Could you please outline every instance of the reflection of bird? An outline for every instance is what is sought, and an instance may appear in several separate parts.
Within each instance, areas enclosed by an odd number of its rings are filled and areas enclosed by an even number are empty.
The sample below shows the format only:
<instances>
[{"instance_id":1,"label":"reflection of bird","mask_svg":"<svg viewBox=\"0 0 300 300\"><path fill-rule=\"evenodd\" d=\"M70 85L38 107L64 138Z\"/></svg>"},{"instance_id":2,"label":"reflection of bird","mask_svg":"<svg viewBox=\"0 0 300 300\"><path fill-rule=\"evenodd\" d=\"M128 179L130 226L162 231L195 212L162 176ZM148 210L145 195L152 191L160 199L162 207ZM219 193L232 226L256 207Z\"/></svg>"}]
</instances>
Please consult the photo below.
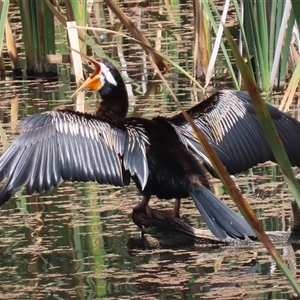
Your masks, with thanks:
<instances>
[{"instance_id":1,"label":"reflection of bird","mask_svg":"<svg viewBox=\"0 0 300 300\"><path fill-rule=\"evenodd\" d=\"M28 194L43 192L61 184L63 180L80 181L93 181L121 186L128 185L131 177L143 196L143 200L134 208L134 212L142 211L151 216L151 209L148 205L151 195L164 199L176 198L172 217L177 216L180 204L180 198L191 197L202 215L210 230L219 238L233 237L242 239L246 236L255 237L255 234L246 221L222 202L210 191L208 182L197 159L190 150L200 157L211 170L209 162L197 141L190 127L181 114L170 118L158 117L151 120L139 118L126 118L128 107L128 98L125 85L118 70L106 60L102 59L99 63L93 61L97 71L80 87L98 90L102 98L95 116L66 110L62 110L42 113L31 116L21 122L22 132L0 159L0 180L8 178L0 193L0 204L6 202L17 191L26 185ZM189 110L189 114L204 132L230 173L240 172L259 163L273 158L272 154L256 118L247 94L239 92L224 92L216 94ZM297 121L270 106L269 110L293 164L300 165L300 160L297 149L298 142L295 136L300 136L300 127Z\"/></svg>"}]
</instances>

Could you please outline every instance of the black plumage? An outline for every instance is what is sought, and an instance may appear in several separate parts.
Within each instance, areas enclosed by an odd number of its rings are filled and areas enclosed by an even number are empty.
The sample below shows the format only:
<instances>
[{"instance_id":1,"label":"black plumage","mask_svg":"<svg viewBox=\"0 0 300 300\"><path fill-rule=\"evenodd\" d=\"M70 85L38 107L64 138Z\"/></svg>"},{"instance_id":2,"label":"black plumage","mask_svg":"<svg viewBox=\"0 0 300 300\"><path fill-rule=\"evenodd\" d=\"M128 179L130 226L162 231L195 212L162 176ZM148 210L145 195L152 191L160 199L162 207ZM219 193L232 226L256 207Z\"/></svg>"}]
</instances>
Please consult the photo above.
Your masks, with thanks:
<instances>
[{"instance_id":1,"label":"black plumage","mask_svg":"<svg viewBox=\"0 0 300 300\"><path fill-rule=\"evenodd\" d=\"M23 187L27 188L27 194L40 193L60 185L64 180L77 181L93 181L120 186L128 185L132 178L144 199L134 208L134 212L142 211L151 214L151 209L148 204L152 195L165 199L175 198L177 202L171 217L178 216L180 198L191 197L211 231L219 238L229 237L242 239L247 236L255 239L255 233L244 219L218 199L209 189L209 184L197 157L203 160L208 169L213 172L209 161L190 127L181 114L170 117L156 117L151 120L140 118L126 118L128 107L128 98L125 85L118 70L106 60L102 59L99 63L95 61L96 71L82 87L98 90L102 98L95 116L66 110L61 110L37 114L27 118L20 123L22 132L0 158L0 181L6 180L0 194L0 205L4 203L17 191ZM273 160L273 156L254 113L247 93L227 91L218 93L187 111L196 123L204 132L224 164L231 174L240 172L264 161ZM294 119L269 106L269 110L286 148L293 165L300 165L295 136L300 136L300 124Z\"/></svg>"}]
</instances>

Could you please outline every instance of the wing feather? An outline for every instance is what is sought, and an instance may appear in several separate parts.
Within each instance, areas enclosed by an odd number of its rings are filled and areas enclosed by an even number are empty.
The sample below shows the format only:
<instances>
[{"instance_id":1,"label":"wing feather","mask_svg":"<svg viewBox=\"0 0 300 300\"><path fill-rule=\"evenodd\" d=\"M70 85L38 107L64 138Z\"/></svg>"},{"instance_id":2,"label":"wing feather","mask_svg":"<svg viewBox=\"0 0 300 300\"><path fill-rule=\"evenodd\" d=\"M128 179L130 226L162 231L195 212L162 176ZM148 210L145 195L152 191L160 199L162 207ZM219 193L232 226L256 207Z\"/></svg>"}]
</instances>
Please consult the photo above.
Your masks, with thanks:
<instances>
[{"instance_id":1,"label":"wing feather","mask_svg":"<svg viewBox=\"0 0 300 300\"><path fill-rule=\"evenodd\" d=\"M64 180L77 181L94 181L111 184L118 186L123 186L129 184L129 174L138 178L142 187L146 185L148 177L148 164L146 158L146 146L149 142L142 126L137 128L126 123L117 128L91 115L67 111L53 111L30 116L20 123L22 132L0 158L0 181L7 179L0 193L0 205L4 203L17 191L26 186L28 194L46 191L61 184Z\"/></svg>"},{"instance_id":2,"label":"wing feather","mask_svg":"<svg viewBox=\"0 0 300 300\"><path fill-rule=\"evenodd\" d=\"M249 95L245 92L229 91L224 91L215 94L206 100L197 105L188 111L193 120L204 133L221 160L226 167L230 174L239 173L260 163L270 160L274 160L272 152L268 144L262 129L255 114ZM300 166L300 145L296 136L300 137L300 123L293 118L268 105L268 109L293 166ZM195 135L190 125L185 120L181 114L167 119L174 128L182 142L198 156L212 170L211 163L203 150L199 144Z\"/></svg>"}]
</instances>

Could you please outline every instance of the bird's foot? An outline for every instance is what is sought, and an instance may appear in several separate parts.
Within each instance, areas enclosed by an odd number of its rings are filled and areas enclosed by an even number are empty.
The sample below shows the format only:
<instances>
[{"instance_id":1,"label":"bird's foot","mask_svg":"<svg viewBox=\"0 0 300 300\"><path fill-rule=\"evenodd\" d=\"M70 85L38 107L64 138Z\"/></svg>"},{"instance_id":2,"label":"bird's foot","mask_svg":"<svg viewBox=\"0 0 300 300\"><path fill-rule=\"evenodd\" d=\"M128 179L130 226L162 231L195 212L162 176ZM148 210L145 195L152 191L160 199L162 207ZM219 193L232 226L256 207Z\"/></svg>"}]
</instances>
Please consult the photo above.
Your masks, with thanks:
<instances>
[{"instance_id":1,"label":"bird's foot","mask_svg":"<svg viewBox=\"0 0 300 300\"><path fill-rule=\"evenodd\" d=\"M152 208L147 204L148 205L143 205L142 202L141 202L134 207L132 211L132 219L135 224L141 229L143 229L143 223L141 220L141 216L142 214L146 214L147 217L151 218L152 214Z\"/></svg>"},{"instance_id":2,"label":"bird's foot","mask_svg":"<svg viewBox=\"0 0 300 300\"><path fill-rule=\"evenodd\" d=\"M162 223L166 222L166 220L172 221L176 218L180 218L179 215L180 204L180 200L178 197L175 201L174 208L171 210L157 210L153 209L148 205L149 199L145 197L144 196L143 200L134 207L132 213L132 219L135 224L142 230L142 236L145 230L147 232L146 228L153 227L154 224Z\"/></svg>"},{"instance_id":3,"label":"bird's foot","mask_svg":"<svg viewBox=\"0 0 300 300\"><path fill-rule=\"evenodd\" d=\"M180 218L179 213L179 212L173 209L174 210L160 210L161 214L167 219L172 220L175 218Z\"/></svg>"}]
</instances>

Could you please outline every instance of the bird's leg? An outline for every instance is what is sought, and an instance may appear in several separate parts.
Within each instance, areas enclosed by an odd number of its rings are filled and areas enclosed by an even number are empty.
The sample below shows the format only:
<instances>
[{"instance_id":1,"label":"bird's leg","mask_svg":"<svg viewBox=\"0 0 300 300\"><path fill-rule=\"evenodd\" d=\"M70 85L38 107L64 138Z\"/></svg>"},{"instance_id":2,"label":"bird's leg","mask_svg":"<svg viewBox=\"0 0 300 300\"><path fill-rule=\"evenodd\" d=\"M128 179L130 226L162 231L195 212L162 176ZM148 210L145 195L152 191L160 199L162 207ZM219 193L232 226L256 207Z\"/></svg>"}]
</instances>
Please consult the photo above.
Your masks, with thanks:
<instances>
[{"instance_id":1,"label":"bird's leg","mask_svg":"<svg viewBox=\"0 0 300 300\"><path fill-rule=\"evenodd\" d=\"M143 212L147 214L149 216L151 216L151 209L148 204L150 200L151 196L145 196L144 194L142 201L137 204L133 209L134 212Z\"/></svg>"},{"instance_id":2,"label":"bird's leg","mask_svg":"<svg viewBox=\"0 0 300 300\"><path fill-rule=\"evenodd\" d=\"M177 217L178 218L180 218L179 214L180 206L180 200L181 200L180 198L176 198L175 201L174 205L173 210L165 210L161 211L165 217L171 220Z\"/></svg>"},{"instance_id":3,"label":"bird's leg","mask_svg":"<svg viewBox=\"0 0 300 300\"><path fill-rule=\"evenodd\" d=\"M144 195L142 201L140 202L133 208L132 215L133 222L140 228L142 229L142 225L141 222L139 222L135 216L135 214L142 213L144 213L150 217L151 217L152 213L151 211L152 211L151 207L148 204L150 200L151 196L152 195L148 196Z\"/></svg>"},{"instance_id":4,"label":"bird's leg","mask_svg":"<svg viewBox=\"0 0 300 300\"><path fill-rule=\"evenodd\" d=\"M176 218L180 218L179 213L180 208L181 200L180 198L176 198L175 201L173 211L173 215L172 213L173 218L178 217Z\"/></svg>"},{"instance_id":5,"label":"bird's leg","mask_svg":"<svg viewBox=\"0 0 300 300\"><path fill-rule=\"evenodd\" d=\"M143 213L147 215L147 216L151 218L152 216L152 210L150 206L148 205L151 197L151 195L149 196L144 195L142 201L137 204L133 209L132 214L132 219L135 224L140 228L143 229L143 225L146 226L145 224L147 223L140 213ZM180 204L181 199L176 197L174 205L173 210L160 210L159 212L166 218L171 220L175 218L180 218L179 216Z\"/></svg>"}]
</instances>

